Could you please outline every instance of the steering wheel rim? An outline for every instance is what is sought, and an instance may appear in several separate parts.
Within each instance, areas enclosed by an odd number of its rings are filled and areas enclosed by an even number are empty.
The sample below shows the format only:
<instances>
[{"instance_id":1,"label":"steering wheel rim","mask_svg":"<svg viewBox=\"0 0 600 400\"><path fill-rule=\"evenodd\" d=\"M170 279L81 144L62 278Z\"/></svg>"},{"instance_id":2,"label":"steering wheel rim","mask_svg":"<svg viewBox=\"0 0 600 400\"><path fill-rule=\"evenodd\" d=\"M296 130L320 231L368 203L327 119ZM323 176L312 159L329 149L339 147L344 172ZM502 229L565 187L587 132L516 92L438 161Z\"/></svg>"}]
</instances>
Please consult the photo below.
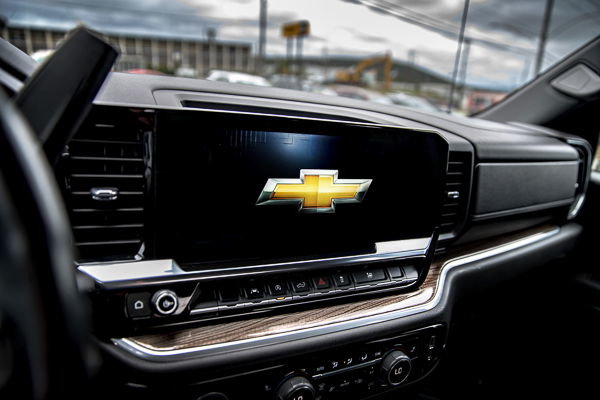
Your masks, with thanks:
<instances>
[{"instance_id":1,"label":"steering wheel rim","mask_svg":"<svg viewBox=\"0 0 600 400\"><path fill-rule=\"evenodd\" d=\"M6 292L0 299L0 313L3 333L13 330L9 344L13 355L22 354L21 360L17 360L20 367L13 376L7 386L11 392L9 397L42 399L74 394L84 385L90 375L94 352L90 342L88 315L85 301L77 286L74 264L73 243L66 212L53 174L40 145L18 111L1 92L0 95L0 195L4 196L6 203L1 202L0 227L10 231L9 242L4 243L6 258L0 265L0 278ZM30 388L23 387L24 382L30 382ZM20 292L16 294L14 288L20 288Z\"/></svg>"}]
</instances>

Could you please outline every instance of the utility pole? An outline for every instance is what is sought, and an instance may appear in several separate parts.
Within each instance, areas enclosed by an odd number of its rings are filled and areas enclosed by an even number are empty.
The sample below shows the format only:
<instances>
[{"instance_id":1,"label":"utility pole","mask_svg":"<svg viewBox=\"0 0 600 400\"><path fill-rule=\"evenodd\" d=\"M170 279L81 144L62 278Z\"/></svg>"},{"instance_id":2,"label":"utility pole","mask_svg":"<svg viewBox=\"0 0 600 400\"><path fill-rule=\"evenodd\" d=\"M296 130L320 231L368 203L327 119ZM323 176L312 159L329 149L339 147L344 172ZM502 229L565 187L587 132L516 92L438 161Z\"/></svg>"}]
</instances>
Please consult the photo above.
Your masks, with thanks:
<instances>
[{"instance_id":1,"label":"utility pole","mask_svg":"<svg viewBox=\"0 0 600 400\"><path fill-rule=\"evenodd\" d=\"M302 44L303 38L304 37L300 36L296 38L296 72L298 77L298 81L302 80L301 79L302 71L303 67L302 62Z\"/></svg>"},{"instance_id":2,"label":"utility pole","mask_svg":"<svg viewBox=\"0 0 600 400\"><path fill-rule=\"evenodd\" d=\"M323 63L322 76L326 79L328 75L329 69L329 65L328 48L325 44L322 49L322 56L321 58Z\"/></svg>"},{"instance_id":3,"label":"utility pole","mask_svg":"<svg viewBox=\"0 0 600 400\"><path fill-rule=\"evenodd\" d=\"M297 82L299 86L300 82L302 70L302 50L303 38L310 34L310 23L306 20L300 20L283 24L281 30L282 35L287 41L286 64L286 73L292 73L290 66L291 61L292 63L293 42L295 39L296 49L296 63L295 73L297 77Z\"/></svg>"},{"instance_id":4,"label":"utility pole","mask_svg":"<svg viewBox=\"0 0 600 400\"><path fill-rule=\"evenodd\" d=\"M457 51L455 57L451 84L449 96L447 109L447 113L451 113L453 102L454 93L456 88L456 83L458 76L458 72L463 45L466 25L470 1L471 0L464 0L464 6L461 20L461 24L458 38L458 42Z\"/></svg>"},{"instance_id":5,"label":"utility pole","mask_svg":"<svg viewBox=\"0 0 600 400\"><path fill-rule=\"evenodd\" d=\"M554 0L546 0L546 5L540 33L540 38L539 40L535 63L535 74L536 76L540 74L542 66L548 34L549 27L554 3Z\"/></svg>"},{"instance_id":6,"label":"utility pole","mask_svg":"<svg viewBox=\"0 0 600 400\"><path fill-rule=\"evenodd\" d=\"M414 49L409 49L407 53L407 59L409 64L411 65L415 65L416 63L416 57L417 51Z\"/></svg>"},{"instance_id":7,"label":"utility pole","mask_svg":"<svg viewBox=\"0 0 600 400\"><path fill-rule=\"evenodd\" d=\"M266 38L267 16L267 0L260 0L259 28L259 36L258 53L258 57L256 65L256 72L260 74L264 72L265 61L266 57Z\"/></svg>"},{"instance_id":8,"label":"utility pole","mask_svg":"<svg viewBox=\"0 0 600 400\"><path fill-rule=\"evenodd\" d=\"M291 72L292 67L293 51L293 38L289 36L286 40L286 58L284 72L286 74L290 74Z\"/></svg>"},{"instance_id":9,"label":"utility pole","mask_svg":"<svg viewBox=\"0 0 600 400\"><path fill-rule=\"evenodd\" d=\"M461 102L464 97L465 92L468 63L469 55L470 51L471 39L467 38L464 41L463 52L461 57L460 70L458 81L460 85L460 92L459 98Z\"/></svg>"}]
</instances>

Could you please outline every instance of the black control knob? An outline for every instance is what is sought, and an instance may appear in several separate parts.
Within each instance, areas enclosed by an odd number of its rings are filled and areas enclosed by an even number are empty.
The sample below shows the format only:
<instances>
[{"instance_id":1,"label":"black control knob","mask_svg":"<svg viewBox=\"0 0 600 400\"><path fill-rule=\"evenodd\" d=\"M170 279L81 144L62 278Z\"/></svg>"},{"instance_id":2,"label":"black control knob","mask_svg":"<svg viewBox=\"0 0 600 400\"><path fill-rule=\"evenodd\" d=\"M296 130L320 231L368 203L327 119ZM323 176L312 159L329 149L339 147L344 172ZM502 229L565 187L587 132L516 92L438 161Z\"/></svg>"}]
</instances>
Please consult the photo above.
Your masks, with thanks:
<instances>
[{"instance_id":1,"label":"black control knob","mask_svg":"<svg viewBox=\"0 0 600 400\"><path fill-rule=\"evenodd\" d=\"M179 304L177 295L173 291L169 290L160 290L155 293L152 298L151 301L156 312L162 315L169 315L173 314L176 310Z\"/></svg>"},{"instance_id":2,"label":"black control knob","mask_svg":"<svg viewBox=\"0 0 600 400\"><path fill-rule=\"evenodd\" d=\"M315 400L315 390L312 384L307 378L300 376L292 376L283 381L283 382L279 387L276 394L276 400Z\"/></svg>"},{"instance_id":3,"label":"black control knob","mask_svg":"<svg viewBox=\"0 0 600 400\"><path fill-rule=\"evenodd\" d=\"M381 365L381 375L384 382L392 386L397 386L404 382L409 376L411 368L411 360L406 354L398 350L394 350L385 356Z\"/></svg>"}]
</instances>

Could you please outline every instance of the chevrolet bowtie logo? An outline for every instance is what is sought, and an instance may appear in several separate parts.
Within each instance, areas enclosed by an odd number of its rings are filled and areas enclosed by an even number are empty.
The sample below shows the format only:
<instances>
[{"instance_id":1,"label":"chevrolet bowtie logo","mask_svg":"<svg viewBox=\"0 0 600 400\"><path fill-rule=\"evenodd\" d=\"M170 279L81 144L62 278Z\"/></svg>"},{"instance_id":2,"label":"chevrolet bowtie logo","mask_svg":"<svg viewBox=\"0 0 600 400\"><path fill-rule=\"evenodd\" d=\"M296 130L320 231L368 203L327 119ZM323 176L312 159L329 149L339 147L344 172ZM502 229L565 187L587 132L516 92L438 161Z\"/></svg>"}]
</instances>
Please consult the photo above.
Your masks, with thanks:
<instances>
[{"instance_id":1,"label":"chevrolet bowtie logo","mask_svg":"<svg viewBox=\"0 0 600 400\"><path fill-rule=\"evenodd\" d=\"M256 205L297 204L300 212L308 212L331 213L335 212L335 205L343 203L361 203L373 179L338 179L338 170L322 170L302 169L300 173L300 179L291 179L269 178L257 201Z\"/></svg>"}]
</instances>

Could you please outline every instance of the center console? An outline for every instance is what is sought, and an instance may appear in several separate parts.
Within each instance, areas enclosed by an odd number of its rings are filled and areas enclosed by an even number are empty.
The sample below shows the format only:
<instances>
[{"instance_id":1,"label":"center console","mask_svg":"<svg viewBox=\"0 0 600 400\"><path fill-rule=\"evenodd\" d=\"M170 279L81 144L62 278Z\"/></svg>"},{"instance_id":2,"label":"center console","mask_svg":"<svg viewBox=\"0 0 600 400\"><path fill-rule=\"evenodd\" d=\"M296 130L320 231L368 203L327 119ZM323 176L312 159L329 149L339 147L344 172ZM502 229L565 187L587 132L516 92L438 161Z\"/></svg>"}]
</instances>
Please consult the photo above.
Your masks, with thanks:
<instances>
[{"instance_id":1,"label":"center console","mask_svg":"<svg viewBox=\"0 0 600 400\"><path fill-rule=\"evenodd\" d=\"M252 315L312 307L413 288L425 279L437 240L440 213L446 192L447 142L436 132L355 122L214 111L152 109L127 109L106 107L97 109L94 124L88 126L90 137L75 137L69 160L80 168L83 150L89 160L97 132L112 127L112 138L136 128L140 163L123 174L71 174L67 187L74 202L85 202L87 208L72 206L72 219L81 219L85 209L115 220L132 208L131 199L139 191L143 212L137 221L143 228L134 260L94 258L95 232L134 224L114 223L108 227L94 225L74 226L80 250L95 260L81 263L78 269L95 280L92 296L97 321L111 320L111 324L97 323L97 333L110 337L138 333L168 326L248 317ZM104 154L113 151L113 144L131 145L129 136L112 143L102 143ZM105 156L103 169L118 168Z\"/></svg>"},{"instance_id":2,"label":"center console","mask_svg":"<svg viewBox=\"0 0 600 400\"><path fill-rule=\"evenodd\" d=\"M284 364L265 366L258 370L248 371L241 375L215 379L207 379L192 386L188 390L187 397L207 400L257 398L287 400L326 398L333 399L362 398L383 393L395 388L412 384L424 378L431 372L438 362L444 347L445 329L443 325L434 325L395 336L365 343L359 346L348 346L299 358L293 358Z\"/></svg>"}]
</instances>

